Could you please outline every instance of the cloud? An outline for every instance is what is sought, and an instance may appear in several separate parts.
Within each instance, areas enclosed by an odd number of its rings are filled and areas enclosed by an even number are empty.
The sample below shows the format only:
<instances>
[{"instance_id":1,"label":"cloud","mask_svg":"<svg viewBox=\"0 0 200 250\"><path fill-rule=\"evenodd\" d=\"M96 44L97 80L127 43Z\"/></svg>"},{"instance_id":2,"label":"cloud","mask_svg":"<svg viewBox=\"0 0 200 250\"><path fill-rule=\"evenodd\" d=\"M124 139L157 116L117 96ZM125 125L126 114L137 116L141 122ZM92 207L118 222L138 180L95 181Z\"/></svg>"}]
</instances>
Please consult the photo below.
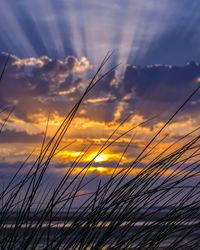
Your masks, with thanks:
<instances>
[{"instance_id":1,"label":"cloud","mask_svg":"<svg viewBox=\"0 0 200 250\"><path fill-rule=\"evenodd\" d=\"M8 130L1 132L0 137L0 143L41 143L44 135L42 134L34 134L32 135L28 134L24 131L21 131Z\"/></svg>"},{"instance_id":2,"label":"cloud","mask_svg":"<svg viewBox=\"0 0 200 250\"><path fill-rule=\"evenodd\" d=\"M122 97L126 96L127 94L131 94L126 102L127 104L126 111L135 109L135 112L139 113L146 117L153 115L162 115L162 117L168 116L177 110L177 109L187 98L199 85L200 66L194 62L192 62L184 66L160 65L156 65L141 67L128 66L125 73L124 78L122 85ZM192 114L195 110L194 104L193 106L191 101L184 110L185 114ZM198 93L192 100L197 100L199 97Z\"/></svg>"},{"instance_id":3,"label":"cloud","mask_svg":"<svg viewBox=\"0 0 200 250\"><path fill-rule=\"evenodd\" d=\"M45 56L38 58L30 57L32 58L21 59L11 54L9 65L8 64L4 78L1 84L0 105L3 106L10 104L17 104L16 106L15 115L24 120L31 121L31 115L39 113L43 113L47 115L49 111L54 112L63 113L66 108L65 104L70 102L73 95L77 97L77 93L81 92L81 75L91 68L90 62L85 58L80 58L80 60L74 57L70 56L62 60L56 60ZM7 55L8 54L2 53L0 55L0 68L3 68ZM64 90L67 96L59 97Z\"/></svg>"},{"instance_id":4,"label":"cloud","mask_svg":"<svg viewBox=\"0 0 200 250\"><path fill-rule=\"evenodd\" d=\"M129 114L134 114L134 117L140 117L140 122L154 115L160 115L159 119L154 122L162 122L168 118L199 85L200 73L200 65L194 62L192 62L184 66L162 65L154 65L142 67L130 65L127 65L123 76L119 76L117 69L105 77L91 92L82 104L79 116L84 124L86 122L113 123L117 123ZM81 95L92 75L92 66L87 58L77 58L70 56L62 60L57 60L44 56L38 58L34 57L22 59L12 55L1 85L0 100L1 106L10 105L15 105L14 117L27 123L36 124L46 123L46 118L50 112L53 117L57 117L61 119L65 116L72 106ZM193 119L195 124L196 117L194 118L198 108L200 98L198 93L187 105L181 114L182 120L187 119ZM0 56L0 68L2 68L6 59L6 54L2 53ZM134 124L138 123L137 118Z\"/></svg>"}]
</instances>

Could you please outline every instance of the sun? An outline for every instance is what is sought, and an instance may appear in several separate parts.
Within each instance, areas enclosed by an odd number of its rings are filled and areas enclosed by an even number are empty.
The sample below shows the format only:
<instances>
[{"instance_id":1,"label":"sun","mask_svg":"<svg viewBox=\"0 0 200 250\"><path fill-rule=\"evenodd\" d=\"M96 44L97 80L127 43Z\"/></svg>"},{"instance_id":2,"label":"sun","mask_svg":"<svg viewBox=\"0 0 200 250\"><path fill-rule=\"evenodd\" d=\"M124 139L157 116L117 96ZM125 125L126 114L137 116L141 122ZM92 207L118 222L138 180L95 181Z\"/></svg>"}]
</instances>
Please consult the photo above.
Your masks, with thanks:
<instances>
[{"instance_id":1,"label":"sun","mask_svg":"<svg viewBox=\"0 0 200 250\"><path fill-rule=\"evenodd\" d=\"M106 161L108 157L105 155L98 155L95 159L94 161L97 162L101 162Z\"/></svg>"},{"instance_id":2,"label":"sun","mask_svg":"<svg viewBox=\"0 0 200 250\"><path fill-rule=\"evenodd\" d=\"M94 159L94 162L103 162L107 160L108 160L109 156L108 158L108 155L103 153L99 155L96 154L98 153L94 153L90 154L89 158L90 160Z\"/></svg>"}]
</instances>

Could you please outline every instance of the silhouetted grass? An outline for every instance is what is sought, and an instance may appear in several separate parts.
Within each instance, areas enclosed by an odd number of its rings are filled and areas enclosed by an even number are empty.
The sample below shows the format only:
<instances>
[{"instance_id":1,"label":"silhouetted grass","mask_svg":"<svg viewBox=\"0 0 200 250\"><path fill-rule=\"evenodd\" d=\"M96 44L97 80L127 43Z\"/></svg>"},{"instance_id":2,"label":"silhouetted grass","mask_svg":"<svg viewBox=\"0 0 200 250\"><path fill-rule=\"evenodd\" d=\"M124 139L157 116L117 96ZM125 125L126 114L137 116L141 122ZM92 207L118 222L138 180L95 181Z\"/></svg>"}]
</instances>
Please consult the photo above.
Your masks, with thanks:
<instances>
[{"instance_id":1,"label":"silhouetted grass","mask_svg":"<svg viewBox=\"0 0 200 250\"><path fill-rule=\"evenodd\" d=\"M89 92L106 76L115 69L115 67L101 76L98 76L112 54L108 54L105 58L83 94L65 118L52 138L47 142L48 122L45 132L39 155L27 172L22 174L26 160L20 167L0 195L1 206L0 211L0 249L116 249L158 249L167 245L167 249L199 249L200 245L199 235L200 231L199 223L200 199L199 193L200 183L198 179L200 170L199 155L200 146L199 142L200 138L199 128L174 141L169 147L153 157L157 147L168 137L163 132L178 113L197 92L199 87L186 99L143 149L132 163L127 168L117 171L123 158L134 138L130 136L130 141L125 148L117 165L114 172L105 183L96 176L89 180L86 179L87 171L93 162L95 158L85 164L84 168L76 175L73 171L84 156L80 154L63 176L59 183L45 186L45 175L50 163L57 153L65 148L60 148L62 140L71 124L81 104ZM152 117L118 136L119 128L129 120L128 116L113 132L99 150L96 157L124 136L128 134L141 125L149 122L156 117ZM80 193L81 190L95 180L98 186L88 194ZM145 165L138 174L130 177L129 172L143 163L145 159ZM76 210L73 209L74 202L82 196L86 196L84 200ZM4 126L11 113L5 121ZM8 223L12 225L8 228Z\"/></svg>"}]
</instances>

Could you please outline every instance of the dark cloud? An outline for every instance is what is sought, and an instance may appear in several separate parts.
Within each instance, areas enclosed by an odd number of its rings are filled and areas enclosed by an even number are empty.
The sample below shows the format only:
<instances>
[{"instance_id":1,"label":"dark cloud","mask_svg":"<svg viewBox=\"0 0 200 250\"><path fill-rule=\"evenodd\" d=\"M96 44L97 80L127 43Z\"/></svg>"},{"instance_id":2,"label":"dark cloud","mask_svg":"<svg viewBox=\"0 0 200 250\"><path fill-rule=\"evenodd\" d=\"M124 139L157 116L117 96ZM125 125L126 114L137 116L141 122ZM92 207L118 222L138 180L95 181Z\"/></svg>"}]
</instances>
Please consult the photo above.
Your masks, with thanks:
<instances>
[{"instance_id":1,"label":"dark cloud","mask_svg":"<svg viewBox=\"0 0 200 250\"><path fill-rule=\"evenodd\" d=\"M146 116L158 114L161 115L168 115L175 111L182 103L199 85L198 80L200 76L200 66L194 62L192 62L185 66L173 66L155 65L144 67L138 67L128 66L125 73L124 77L124 81L122 82L123 96L129 93L132 93L128 101L128 109L133 110L133 107L136 112ZM186 107L187 112L189 113L193 112L194 107L190 103ZM197 100L199 97L198 93L193 100Z\"/></svg>"},{"instance_id":2,"label":"dark cloud","mask_svg":"<svg viewBox=\"0 0 200 250\"><path fill-rule=\"evenodd\" d=\"M42 134L34 134L32 135L28 134L24 131L7 130L2 132L1 131L0 138L0 143L41 143L43 139L44 135Z\"/></svg>"}]
</instances>

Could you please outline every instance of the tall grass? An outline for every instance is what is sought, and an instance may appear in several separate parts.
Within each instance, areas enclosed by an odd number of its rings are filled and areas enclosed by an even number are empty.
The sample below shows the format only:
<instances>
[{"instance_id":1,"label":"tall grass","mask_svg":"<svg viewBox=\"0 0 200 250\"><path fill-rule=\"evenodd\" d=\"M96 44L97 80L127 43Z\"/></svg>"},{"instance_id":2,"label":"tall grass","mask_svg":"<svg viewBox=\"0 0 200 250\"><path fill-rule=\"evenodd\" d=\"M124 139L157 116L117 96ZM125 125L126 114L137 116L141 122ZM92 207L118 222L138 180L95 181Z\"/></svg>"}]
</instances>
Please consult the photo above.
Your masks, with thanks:
<instances>
[{"instance_id":1,"label":"tall grass","mask_svg":"<svg viewBox=\"0 0 200 250\"><path fill-rule=\"evenodd\" d=\"M113 71L115 67L100 76L99 75L112 54L108 54L89 83L83 94L64 119L52 138L47 142L47 126L39 155L29 169L24 174L25 161L0 193L0 249L7 249L101 249L158 249L167 245L167 249L199 249L200 245L199 235L200 231L200 222L199 218L200 198L199 193L200 183L198 179L200 168L199 160L200 140L199 128L174 141L167 149L163 149L161 153L154 155L158 147L167 136L162 133L179 112L196 93L199 88L194 91L174 113L142 150L131 164L126 168L119 170L120 163L135 137L130 137L130 141L122 153L120 160L112 174L106 182L102 182L96 176L89 180L86 178L88 170L95 158L85 164L84 168L74 175L74 170L82 158L81 153L63 176L59 183L45 186L44 180L50 163L57 153L62 150L61 143L84 99L101 80ZM128 120L128 116L113 132L99 150L96 157L137 127L154 119L153 117L123 133L119 135L119 129ZM82 189L91 183L91 181L97 181L96 189L88 193L80 193ZM146 162L140 172L130 177L129 173ZM84 200L76 210L73 209L75 203L81 196L85 196Z\"/></svg>"}]
</instances>

